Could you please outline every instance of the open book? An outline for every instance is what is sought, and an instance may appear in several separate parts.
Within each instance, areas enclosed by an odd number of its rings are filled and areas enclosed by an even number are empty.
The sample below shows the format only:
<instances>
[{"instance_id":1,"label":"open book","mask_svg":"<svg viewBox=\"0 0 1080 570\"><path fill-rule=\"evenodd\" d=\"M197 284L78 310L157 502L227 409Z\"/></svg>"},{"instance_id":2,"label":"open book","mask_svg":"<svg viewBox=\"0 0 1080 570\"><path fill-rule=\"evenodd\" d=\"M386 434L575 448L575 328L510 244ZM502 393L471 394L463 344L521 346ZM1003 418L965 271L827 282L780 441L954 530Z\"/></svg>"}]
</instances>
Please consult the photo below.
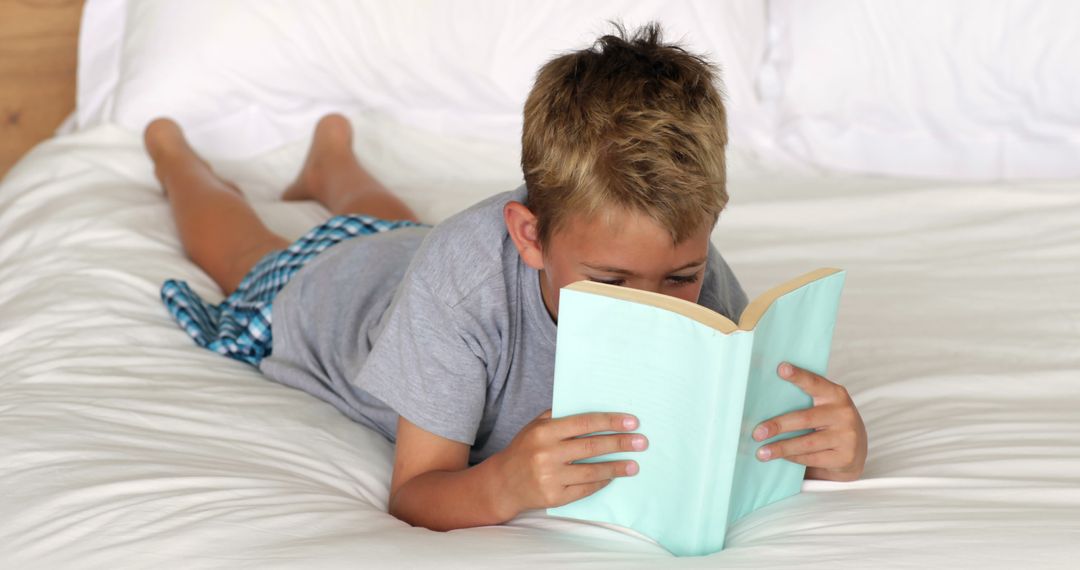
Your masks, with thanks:
<instances>
[{"instance_id":1,"label":"open book","mask_svg":"<svg viewBox=\"0 0 1080 570\"><path fill-rule=\"evenodd\" d=\"M649 448L639 452L621 452L585 459L577 463L632 459L641 467L636 476L618 477L595 494L547 511L549 515L613 523L636 530L677 555L704 555L723 549L727 528L746 514L800 492L806 467L780 458L763 463L755 457L756 448L776 440L802 435L809 430L779 435L762 442L753 441L751 433L761 421L812 405L812 398L776 374L779 363L785 361L819 374L825 374L845 272L827 267L796 278L763 293L745 308L737 325L726 317L700 305L661 294L587 281L577 282L561 289L552 412L553 417L600 411L630 413L639 418L638 432L649 438Z\"/></svg>"}]
</instances>

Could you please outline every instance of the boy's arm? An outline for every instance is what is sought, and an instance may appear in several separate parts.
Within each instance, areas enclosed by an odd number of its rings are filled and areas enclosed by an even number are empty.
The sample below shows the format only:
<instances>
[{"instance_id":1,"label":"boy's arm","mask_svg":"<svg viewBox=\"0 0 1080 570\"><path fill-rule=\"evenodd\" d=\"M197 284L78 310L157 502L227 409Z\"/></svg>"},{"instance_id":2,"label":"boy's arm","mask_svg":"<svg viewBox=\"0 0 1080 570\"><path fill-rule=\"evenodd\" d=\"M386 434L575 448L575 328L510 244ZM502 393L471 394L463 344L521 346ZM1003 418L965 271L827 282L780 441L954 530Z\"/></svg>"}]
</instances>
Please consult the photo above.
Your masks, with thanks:
<instances>
[{"instance_id":1,"label":"boy's arm","mask_svg":"<svg viewBox=\"0 0 1080 570\"><path fill-rule=\"evenodd\" d=\"M498 503L504 495L498 488L499 482L493 459L468 468L470 446L427 432L399 415L395 451L395 461L390 489L389 514L412 525L442 531L460 528L500 524L516 516Z\"/></svg>"},{"instance_id":2,"label":"boy's arm","mask_svg":"<svg viewBox=\"0 0 1080 570\"><path fill-rule=\"evenodd\" d=\"M428 432L399 416L389 508L390 514L410 524L441 531L470 527L500 524L514 518L522 510L563 505L593 493L610 483L614 477L631 476L637 473L637 462L624 460L577 464L572 461L622 451L643 451L647 446L647 439L639 434L582 435L605 431L631 431L637 427L637 419L625 414L596 412L553 419L549 408L520 430L508 446L477 465L467 468L470 446Z\"/></svg>"}]
</instances>

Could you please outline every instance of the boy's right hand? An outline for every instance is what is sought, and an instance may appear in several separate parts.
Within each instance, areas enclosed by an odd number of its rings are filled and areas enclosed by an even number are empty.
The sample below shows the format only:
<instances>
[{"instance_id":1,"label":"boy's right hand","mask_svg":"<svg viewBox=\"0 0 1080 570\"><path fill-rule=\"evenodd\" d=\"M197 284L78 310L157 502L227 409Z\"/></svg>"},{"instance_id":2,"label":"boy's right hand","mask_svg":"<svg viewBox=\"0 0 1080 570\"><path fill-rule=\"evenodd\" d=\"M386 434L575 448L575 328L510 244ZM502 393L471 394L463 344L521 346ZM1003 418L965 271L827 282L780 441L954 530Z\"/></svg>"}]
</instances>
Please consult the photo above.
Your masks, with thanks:
<instances>
[{"instance_id":1,"label":"boy's right hand","mask_svg":"<svg viewBox=\"0 0 1080 570\"><path fill-rule=\"evenodd\" d=\"M521 429L506 448L497 453L501 486L500 509L507 520L524 510L560 506L592 494L607 485L615 477L635 475L638 471L637 461L628 460L575 464L571 461L622 451L643 451L649 443L644 435L623 433L578 437L585 434L603 431L626 432L638 428L637 418L629 414L596 412L581 414L554 419L549 408Z\"/></svg>"}]
</instances>

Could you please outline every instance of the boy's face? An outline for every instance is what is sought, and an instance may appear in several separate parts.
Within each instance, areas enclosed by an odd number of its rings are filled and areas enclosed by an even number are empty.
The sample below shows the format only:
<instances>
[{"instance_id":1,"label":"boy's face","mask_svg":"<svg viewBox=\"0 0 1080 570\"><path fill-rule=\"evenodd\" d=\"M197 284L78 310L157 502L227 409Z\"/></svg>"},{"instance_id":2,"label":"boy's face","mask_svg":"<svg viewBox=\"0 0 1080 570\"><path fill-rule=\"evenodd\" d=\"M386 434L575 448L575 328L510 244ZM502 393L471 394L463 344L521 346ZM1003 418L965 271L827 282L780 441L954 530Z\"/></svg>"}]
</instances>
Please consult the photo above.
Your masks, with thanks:
<instances>
[{"instance_id":1,"label":"boy's face","mask_svg":"<svg viewBox=\"0 0 1080 570\"><path fill-rule=\"evenodd\" d=\"M579 280L592 280L661 293L696 303L701 290L709 248L711 227L703 227L677 245L673 243L670 233L647 215L624 210L613 210L592 218L574 216L550 236L548 245L540 246L534 234L530 246L522 247L522 241L530 242L527 229L516 236L512 225L516 222L523 225L520 217L510 213L511 206L507 206L507 225L523 259L527 264L539 270L541 289L547 309L554 319L558 319L558 294L562 287ZM525 211L517 213L528 218L531 214L522 204L516 204Z\"/></svg>"}]
</instances>

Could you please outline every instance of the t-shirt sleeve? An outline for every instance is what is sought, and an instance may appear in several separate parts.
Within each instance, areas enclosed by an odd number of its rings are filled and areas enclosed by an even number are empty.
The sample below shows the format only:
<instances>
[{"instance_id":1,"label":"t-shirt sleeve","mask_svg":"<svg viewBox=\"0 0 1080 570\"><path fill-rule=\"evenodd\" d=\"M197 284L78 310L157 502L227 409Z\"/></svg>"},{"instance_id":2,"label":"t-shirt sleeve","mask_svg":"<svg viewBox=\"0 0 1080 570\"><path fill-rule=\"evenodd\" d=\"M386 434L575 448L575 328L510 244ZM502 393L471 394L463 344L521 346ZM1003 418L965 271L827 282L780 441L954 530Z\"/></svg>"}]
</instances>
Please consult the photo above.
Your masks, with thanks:
<instances>
[{"instance_id":1,"label":"t-shirt sleeve","mask_svg":"<svg viewBox=\"0 0 1080 570\"><path fill-rule=\"evenodd\" d=\"M700 304L721 313L737 324L742 313L748 304L747 296L734 273L715 247L710 245L707 267L707 274L699 300Z\"/></svg>"},{"instance_id":2,"label":"t-shirt sleeve","mask_svg":"<svg viewBox=\"0 0 1080 570\"><path fill-rule=\"evenodd\" d=\"M385 317L386 322L355 382L361 388L379 399L418 427L442 437L470 445L474 444L485 406L487 387L487 372L477 344L464 330L452 307L436 296L425 282L416 276L406 276Z\"/></svg>"}]
</instances>

